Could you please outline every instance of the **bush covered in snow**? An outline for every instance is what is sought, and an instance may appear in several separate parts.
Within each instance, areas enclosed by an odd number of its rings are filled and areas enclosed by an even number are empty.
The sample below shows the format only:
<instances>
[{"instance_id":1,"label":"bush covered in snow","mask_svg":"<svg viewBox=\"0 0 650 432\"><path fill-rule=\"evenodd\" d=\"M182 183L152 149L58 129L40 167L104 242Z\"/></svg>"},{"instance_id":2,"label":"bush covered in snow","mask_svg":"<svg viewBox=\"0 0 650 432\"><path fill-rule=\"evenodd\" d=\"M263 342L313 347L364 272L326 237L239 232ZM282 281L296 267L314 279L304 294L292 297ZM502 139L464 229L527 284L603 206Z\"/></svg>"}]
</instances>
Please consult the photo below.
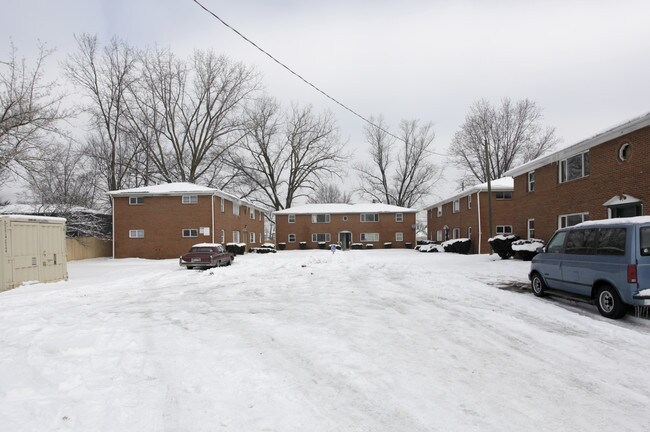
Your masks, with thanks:
<instances>
[{"instance_id":1,"label":"bush covered in snow","mask_svg":"<svg viewBox=\"0 0 650 432\"><path fill-rule=\"evenodd\" d=\"M361 243L352 243L351 245L351 249L356 249L354 250L363 249L363 244Z\"/></svg>"},{"instance_id":2,"label":"bush covered in snow","mask_svg":"<svg viewBox=\"0 0 650 432\"><path fill-rule=\"evenodd\" d=\"M471 247L471 240L468 238L460 238L458 239L454 239L443 242L442 245L445 252L457 253L462 254L469 254Z\"/></svg>"},{"instance_id":3,"label":"bush covered in snow","mask_svg":"<svg viewBox=\"0 0 650 432\"><path fill-rule=\"evenodd\" d=\"M538 249L544 246L544 241L539 239L532 239L528 240L517 240L512 243L512 249L515 254L515 257L521 259L525 261L530 261L538 253Z\"/></svg>"},{"instance_id":4,"label":"bush covered in snow","mask_svg":"<svg viewBox=\"0 0 650 432\"><path fill-rule=\"evenodd\" d=\"M412 243L408 242L405 242L405 248L410 249L413 247Z\"/></svg>"},{"instance_id":5,"label":"bush covered in snow","mask_svg":"<svg viewBox=\"0 0 650 432\"><path fill-rule=\"evenodd\" d=\"M307 249L307 243L303 241L298 243L300 244L299 245L300 249Z\"/></svg>"},{"instance_id":6,"label":"bush covered in snow","mask_svg":"<svg viewBox=\"0 0 650 432\"><path fill-rule=\"evenodd\" d=\"M281 242L279 243L278 244L278 250L285 250L286 248L286 244L285 242Z\"/></svg>"},{"instance_id":7,"label":"bush covered in snow","mask_svg":"<svg viewBox=\"0 0 650 432\"><path fill-rule=\"evenodd\" d=\"M341 250L341 246L339 244L335 243L332 243L328 245L328 249L331 249L332 245L334 245L336 249L337 250Z\"/></svg>"},{"instance_id":8,"label":"bush covered in snow","mask_svg":"<svg viewBox=\"0 0 650 432\"><path fill-rule=\"evenodd\" d=\"M326 242L322 241L324 242L318 242L318 245L320 249L325 249L326 245Z\"/></svg>"},{"instance_id":9,"label":"bush covered in snow","mask_svg":"<svg viewBox=\"0 0 650 432\"><path fill-rule=\"evenodd\" d=\"M392 248L392 242L385 242L384 244L384 248Z\"/></svg>"},{"instance_id":10,"label":"bush covered in snow","mask_svg":"<svg viewBox=\"0 0 650 432\"><path fill-rule=\"evenodd\" d=\"M373 244L369 243L365 245L366 249L371 249L375 246Z\"/></svg>"},{"instance_id":11,"label":"bush covered in snow","mask_svg":"<svg viewBox=\"0 0 650 432\"><path fill-rule=\"evenodd\" d=\"M513 256L514 254L511 244L515 241L520 239L520 237L516 235L498 235L494 237L487 240L493 251L499 255L503 259L507 259Z\"/></svg>"},{"instance_id":12,"label":"bush covered in snow","mask_svg":"<svg viewBox=\"0 0 650 432\"><path fill-rule=\"evenodd\" d=\"M430 243L426 244L420 245L415 249L420 251L421 252L445 252L445 250L443 246L438 244L433 243Z\"/></svg>"},{"instance_id":13,"label":"bush covered in snow","mask_svg":"<svg viewBox=\"0 0 650 432\"><path fill-rule=\"evenodd\" d=\"M271 243L265 243L260 246L261 247L255 248L251 248L249 252L256 253L264 254L269 253L276 253L275 245Z\"/></svg>"},{"instance_id":14,"label":"bush covered in snow","mask_svg":"<svg viewBox=\"0 0 650 432\"><path fill-rule=\"evenodd\" d=\"M243 255L245 252L246 248L246 244L244 243L227 243L226 246L226 250L231 253L235 255Z\"/></svg>"}]
</instances>

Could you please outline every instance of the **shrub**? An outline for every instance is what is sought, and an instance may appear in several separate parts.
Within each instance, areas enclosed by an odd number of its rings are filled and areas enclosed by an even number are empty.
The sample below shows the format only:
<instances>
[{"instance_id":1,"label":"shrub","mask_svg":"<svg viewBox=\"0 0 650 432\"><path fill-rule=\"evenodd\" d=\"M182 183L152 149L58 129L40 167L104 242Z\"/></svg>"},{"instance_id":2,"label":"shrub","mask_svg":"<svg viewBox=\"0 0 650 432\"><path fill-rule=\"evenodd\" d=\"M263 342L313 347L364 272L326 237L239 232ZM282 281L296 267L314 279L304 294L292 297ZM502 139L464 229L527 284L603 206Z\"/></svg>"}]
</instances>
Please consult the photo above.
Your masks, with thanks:
<instances>
[{"instance_id":1,"label":"shrub","mask_svg":"<svg viewBox=\"0 0 650 432\"><path fill-rule=\"evenodd\" d=\"M320 249L325 249L326 245L326 242L318 242L318 245Z\"/></svg>"},{"instance_id":2,"label":"shrub","mask_svg":"<svg viewBox=\"0 0 650 432\"><path fill-rule=\"evenodd\" d=\"M532 239L528 240L517 240L513 242L511 246L514 253L515 258L521 259L525 261L530 261L538 253L537 250L544 246L544 241L539 239Z\"/></svg>"},{"instance_id":3,"label":"shrub","mask_svg":"<svg viewBox=\"0 0 650 432\"><path fill-rule=\"evenodd\" d=\"M384 244L384 248L392 248L392 242L385 242Z\"/></svg>"},{"instance_id":4,"label":"shrub","mask_svg":"<svg viewBox=\"0 0 650 432\"><path fill-rule=\"evenodd\" d=\"M303 241L304 242L299 242L299 245L300 249L307 249L307 243Z\"/></svg>"},{"instance_id":5,"label":"shrub","mask_svg":"<svg viewBox=\"0 0 650 432\"><path fill-rule=\"evenodd\" d=\"M226 246L226 250L231 253L235 255L241 255L245 254L246 244L242 243L227 243Z\"/></svg>"},{"instance_id":6,"label":"shrub","mask_svg":"<svg viewBox=\"0 0 650 432\"><path fill-rule=\"evenodd\" d=\"M362 249L363 249L363 244L361 243L352 243L351 245L351 249L357 249L355 250Z\"/></svg>"},{"instance_id":7,"label":"shrub","mask_svg":"<svg viewBox=\"0 0 650 432\"><path fill-rule=\"evenodd\" d=\"M285 242L282 242L278 243L278 249L281 250L285 250L286 248L286 244Z\"/></svg>"},{"instance_id":8,"label":"shrub","mask_svg":"<svg viewBox=\"0 0 650 432\"><path fill-rule=\"evenodd\" d=\"M443 243L442 244L445 252L457 253L462 254L468 254L471 249L471 240L468 238L461 238L457 239L449 240Z\"/></svg>"},{"instance_id":9,"label":"shrub","mask_svg":"<svg viewBox=\"0 0 650 432\"><path fill-rule=\"evenodd\" d=\"M405 243L405 248L410 249L412 248L412 243L408 242Z\"/></svg>"},{"instance_id":10,"label":"shrub","mask_svg":"<svg viewBox=\"0 0 650 432\"><path fill-rule=\"evenodd\" d=\"M369 243L365 245L366 249L371 249L375 246L371 243Z\"/></svg>"},{"instance_id":11,"label":"shrub","mask_svg":"<svg viewBox=\"0 0 650 432\"><path fill-rule=\"evenodd\" d=\"M499 255L503 259L507 259L513 256L514 254L512 247L513 242L520 239L520 237L516 235L510 235L506 236L502 235L498 235L494 237L487 240L493 251Z\"/></svg>"}]
</instances>

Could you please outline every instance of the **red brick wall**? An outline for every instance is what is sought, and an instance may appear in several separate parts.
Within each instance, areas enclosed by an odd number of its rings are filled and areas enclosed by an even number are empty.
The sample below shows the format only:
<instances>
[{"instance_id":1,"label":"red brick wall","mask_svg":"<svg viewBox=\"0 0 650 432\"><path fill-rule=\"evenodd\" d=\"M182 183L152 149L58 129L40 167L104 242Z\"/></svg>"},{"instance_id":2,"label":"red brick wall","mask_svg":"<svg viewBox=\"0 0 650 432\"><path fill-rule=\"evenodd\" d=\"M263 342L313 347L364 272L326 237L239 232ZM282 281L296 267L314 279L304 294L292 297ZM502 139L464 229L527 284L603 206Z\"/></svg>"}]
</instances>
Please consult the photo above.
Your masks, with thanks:
<instances>
[{"instance_id":1,"label":"red brick wall","mask_svg":"<svg viewBox=\"0 0 650 432\"><path fill-rule=\"evenodd\" d=\"M263 219L261 222L257 211L255 220L249 219L248 208L240 207L240 216L232 215L232 202L227 200L225 212L220 212L220 198L215 196L214 203L215 226L213 231L211 206L212 202L212 195L198 195L198 204L182 204L180 196L145 196L143 205L129 205L129 197L114 197L114 223L113 232L115 252L115 258L135 257L157 259L177 257L188 251L193 244L212 241L221 242L221 229L226 229L226 242L232 241L232 230L241 230L241 241L251 247L259 246L263 240L258 238L263 231ZM182 238L182 229L197 229L201 227L210 227L210 236L199 233L198 237ZM257 232L255 244L251 244L243 236L244 229ZM129 230L141 229L145 231L144 238L136 239L129 238Z\"/></svg>"},{"instance_id":2,"label":"red brick wall","mask_svg":"<svg viewBox=\"0 0 650 432\"><path fill-rule=\"evenodd\" d=\"M437 208L427 210L427 220L428 238L435 241L437 230L443 230L443 242L444 240L444 227L449 226L449 239L453 238L453 228L460 228L460 238L468 238L468 228L472 227L471 240L471 253L479 253L479 234L478 211L480 199L481 225L481 238L480 253L488 253L490 249L488 241L489 237L488 216L488 192L480 192L480 197L477 197L477 193L472 193L472 207L468 210L468 196L460 197L460 203L459 212L453 214L453 201L443 205L443 211L441 216L437 217ZM517 234L514 224L514 199L508 200L496 200L496 193L492 192L493 235L496 235L496 225L513 225L513 232Z\"/></svg>"},{"instance_id":3,"label":"red brick wall","mask_svg":"<svg viewBox=\"0 0 650 432\"><path fill-rule=\"evenodd\" d=\"M525 233L527 221L530 217L535 219L535 237L548 241L558 227L558 215L588 212L590 220L603 219L608 217L607 208L602 204L617 195L627 194L642 200L644 207L644 214L648 214L647 206L650 199L650 126L589 149L590 167L589 176L563 183L558 183L558 162L535 169L535 192L527 192L527 173L515 178L515 189L513 197L517 204L515 224L517 232ZM631 143L631 156L628 161L622 162L618 157L620 146L624 143Z\"/></svg>"},{"instance_id":4,"label":"red brick wall","mask_svg":"<svg viewBox=\"0 0 650 432\"><path fill-rule=\"evenodd\" d=\"M295 215L296 223L288 223L288 215L276 215L276 243L285 242L287 249L299 249L299 242L307 242L307 249L315 249L319 247L317 242L312 242L312 233L330 233L332 244L339 241L339 232L346 231L352 232L352 243L360 243L360 233L379 233L379 242L362 242L366 244L373 244L373 248L383 248L385 242L391 242L393 248L404 248L406 242L415 247L415 231L412 227L415 223L416 217L415 213L403 213L403 222L395 222L395 213L379 213L379 222L360 222L360 213L351 213L349 214L331 214L330 223L312 223L312 215ZM288 234L296 234L296 243L288 243ZM399 242L394 239L397 232L403 232L403 241Z\"/></svg>"}]
</instances>

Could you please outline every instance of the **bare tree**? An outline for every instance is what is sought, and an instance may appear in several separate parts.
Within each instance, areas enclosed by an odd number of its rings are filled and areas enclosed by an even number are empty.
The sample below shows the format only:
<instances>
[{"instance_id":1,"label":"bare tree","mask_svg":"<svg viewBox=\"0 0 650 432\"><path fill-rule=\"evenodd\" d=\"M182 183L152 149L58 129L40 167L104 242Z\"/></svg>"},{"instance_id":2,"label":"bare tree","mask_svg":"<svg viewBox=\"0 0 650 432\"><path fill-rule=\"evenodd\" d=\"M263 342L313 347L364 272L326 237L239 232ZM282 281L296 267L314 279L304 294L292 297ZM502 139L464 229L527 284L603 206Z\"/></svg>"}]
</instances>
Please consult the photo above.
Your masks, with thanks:
<instances>
[{"instance_id":1,"label":"bare tree","mask_svg":"<svg viewBox=\"0 0 650 432\"><path fill-rule=\"evenodd\" d=\"M63 66L66 74L73 84L82 89L90 101L87 108L92 120L93 132L89 138L88 153L95 161L106 181L106 187L110 190L116 190L131 185L129 178L135 170L131 162L141 150L133 141L124 139L123 127L125 120L127 92L137 78L138 52L121 39L113 38L102 50L96 35L83 34L76 37L78 48L77 52L69 56Z\"/></svg>"},{"instance_id":2,"label":"bare tree","mask_svg":"<svg viewBox=\"0 0 650 432\"><path fill-rule=\"evenodd\" d=\"M488 171L491 179L501 178L506 171L519 164L525 163L538 157L552 149L559 141L555 135L555 129L551 127L541 127L542 111L533 101L526 99L514 103L508 98L504 98L500 107L495 107L485 100L481 100L472 105L460 130L454 136L449 151L450 156L455 165L465 171L466 175L460 180L467 185L486 182ZM489 153L489 170L486 156L486 145Z\"/></svg>"},{"instance_id":3,"label":"bare tree","mask_svg":"<svg viewBox=\"0 0 650 432\"><path fill-rule=\"evenodd\" d=\"M285 115L281 114L279 104L271 98L266 97L259 100L246 112L247 130L237 149L230 157L230 164L239 171L257 192L248 198L277 210L291 207L295 199L309 194L317 189L323 176L338 176L347 157L339 137L338 128L331 113L316 115L311 106L304 107L292 106L291 112Z\"/></svg>"},{"instance_id":4,"label":"bare tree","mask_svg":"<svg viewBox=\"0 0 650 432\"><path fill-rule=\"evenodd\" d=\"M232 148L242 136L242 108L258 89L258 78L255 72L241 63L234 63L224 56L218 56L211 52L195 51L189 62L178 59L168 50L157 49L148 53L143 64L142 78L133 96L134 103L130 109L130 133L148 147L148 162L155 168L156 174L162 181L199 181L210 186L226 188L237 175L227 171L228 167L222 163Z\"/></svg>"},{"instance_id":5,"label":"bare tree","mask_svg":"<svg viewBox=\"0 0 650 432\"><path fill-rule=\"evenodd\" d=\"M342 191L337 185L330 183L321 183L309 196L307 201L309 204L328 203L351 203L353 195L353 193Z\"/></svg>"},{"instance_id":6,"label":"bare tree","mask_svg":"<svg viewBox=\"0 0 650 432\"><path fill-rule=\"evenodd\" d=\"M370 146L371 163L356 164L355 169L360 177L360 184L358 190L362 196L376 201L399 206L412 207L416 205L426 196L430 194L433 186L440 178L442 171L430 160L431 156L430 148L435 137L432 123L421 124L418 120L405 121L400 122L398 140L390 134L384 121L380 116L379 120L372 118L373 125L368 125L365 129L365 136Z\"/></svg>"},{"instance_id":7,"label":"bare tree","mask_svg":"<svg viewBox=\"0 0 650 432\"><path fill-rule=\"evenodd\" d=\"M60 107L64 95L56 93L57 85L56 81L45 81L43 73L44 62L52 52L43 45L39 45L39 53L34 66L30 68L25 59L16 59L16 47L12 44L8 61L0 61L0 185L8 174L28 165L34 160L35 153L47 140L52 133L59 134L58 123L70 113Z\"/></svg>"}]
</instances>

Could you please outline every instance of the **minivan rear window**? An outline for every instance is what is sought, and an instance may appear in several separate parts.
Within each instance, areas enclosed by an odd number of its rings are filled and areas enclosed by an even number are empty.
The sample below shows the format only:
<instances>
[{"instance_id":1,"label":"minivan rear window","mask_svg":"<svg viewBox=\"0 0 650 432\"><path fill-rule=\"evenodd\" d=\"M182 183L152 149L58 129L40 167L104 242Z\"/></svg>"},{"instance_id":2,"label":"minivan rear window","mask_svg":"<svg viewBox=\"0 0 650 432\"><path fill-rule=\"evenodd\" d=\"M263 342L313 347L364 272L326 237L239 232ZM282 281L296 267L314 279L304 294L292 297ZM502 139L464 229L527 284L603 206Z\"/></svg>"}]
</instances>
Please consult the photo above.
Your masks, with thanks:
<instances>
[{"instance_id":1,"label":"minivan rear window","mask_svg":"<svg viewBox=\"0 0 650 432\"><path fill-rule=\"evenodd\" d=\"M601 255L625 255L626 235L626 228L605 228L599 230L598 243L596 251L596 254Z\"/></svg>"},{"instance_id":2,"label":"minivan rear window","mask_svg":"<svg viewBox=\"0 0 650 432\"><path fill-rule=\"evenodd\" d=\"M650 256L650 227L640 227L640 244L641 248L640 253L643 256Z\"/></svg>"}]
</instances>

